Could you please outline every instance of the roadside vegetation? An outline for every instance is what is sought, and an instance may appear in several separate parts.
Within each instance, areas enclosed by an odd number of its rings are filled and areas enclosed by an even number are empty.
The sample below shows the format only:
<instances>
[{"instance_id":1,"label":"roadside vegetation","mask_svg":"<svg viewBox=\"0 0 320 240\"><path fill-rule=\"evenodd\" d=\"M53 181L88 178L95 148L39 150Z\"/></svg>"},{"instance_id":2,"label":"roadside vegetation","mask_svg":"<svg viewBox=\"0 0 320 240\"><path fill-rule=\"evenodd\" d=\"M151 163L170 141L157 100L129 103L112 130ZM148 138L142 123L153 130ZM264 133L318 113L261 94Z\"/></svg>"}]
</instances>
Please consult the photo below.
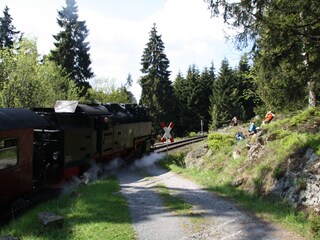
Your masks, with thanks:
<instances>
[{"instance_id":1,"label":"roadside vegetation","mask_svg":"<svg viewBox=\"0 0 320 240\"><path fill-rule=\"evenodd\" d=\"M169 190L166 186L162 185L158 185L156 186L155 187L155 191L159 193L163 201L165 206L174 211L178 214L186 214L190 213L190 209L192 209L192 205L184 201L180 198L176 196L172 193L170 194Z\"/></svg>"},{"instance_id":2,"label":"roadside vegetation","mask_svg":"<svg viewBox=\"0 0 320 240\"><path fill-rule=\"evenodd\" d=\"M248 137L242 141L235 141L234 134L240 130L247 131L248 126L245 125L233 127L227 127L218 131L210 133L208 137L208 147L212 153L210 156L203 156L203 163L197 167L188 167L185 161L187 153L182 152L170 155L168 159L160 162L161 165L176 172L192 178L208 189L237 203L242 207L249 210L258 216L275 223L280 224L304 236L308 239L320 239L320 218L313 210L305 208L295 208L289 205L286 200L271 194L269 190L276 179L283 175L289 158L302 149L309 148L313 148L318 155L320 155L320 138L319 134L320 124L320 108L309 108L305 111L297 112L288 117L279 115L277 120L267 125L262 125L263 139L269 139L271 140L264 144L263 156L256 159L249 159L248 156L249 149L248 145L260 140L257 138L250 143ZM301 185L301 188L305 187L305 179L301 179L296 183ZM237 157L234 157L233 153L237 153Z\"/></svg>"},{"instance_id":3,"label":"roadside vegetation","mask_svg":"<svg viewBox=\"0 0 320 240\"><path fill-rule=\"evenodd\" d=\"M87 185L81 185L77 187L69 193L49 202L36 207L26 213L25 216L14 221L0 230L0 236L10 236L25 240L64 239L131 239L135 239L135 234L132 227L126 199L119 193L120 188L116 177L111 178L101 179ZM53 227L43 226L38 219L39 212L50 212L64 217L64 223L62 227Z\"/></svg>"}]
</instances>

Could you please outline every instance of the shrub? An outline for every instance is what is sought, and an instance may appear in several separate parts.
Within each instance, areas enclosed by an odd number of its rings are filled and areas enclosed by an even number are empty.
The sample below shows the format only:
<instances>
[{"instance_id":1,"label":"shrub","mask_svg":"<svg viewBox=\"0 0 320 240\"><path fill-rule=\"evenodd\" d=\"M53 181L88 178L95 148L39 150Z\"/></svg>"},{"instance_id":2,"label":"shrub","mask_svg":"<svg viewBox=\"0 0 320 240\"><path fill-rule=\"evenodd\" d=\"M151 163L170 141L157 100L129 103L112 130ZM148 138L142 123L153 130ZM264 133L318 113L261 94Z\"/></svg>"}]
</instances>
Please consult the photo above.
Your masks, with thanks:
<instances>
[{"instance_id":1,"label":"shrub","mask_svg":"<svg viewBox=\"0 0 320 240\"><path fill-rule=\"evenodd\" d=\"M320 237L320 218L317 214L313 213L315 214L312 214L310 221L310 225L311 231L313 234L315 239L319 239Z\"/></svg>"},{"instance_id":2,"label":"shrub","mask_svg":"<svg viewBox=\"0 0 320 240\"><path fill-rule=\"evenodd\" d=\"M197 133L195 132L190 132L189 135L189 137L193 137L197 136Z\"/></svg>"},{"instance_id":3,"label":"shrub","mask_svg":"<svg viewBox=\"0 0 320 240\"><path fill-rule=\"evenodd\" d=\"M234 137L233 134L226 134L214 133L210 133L208 137L208 144L209 148L213 151L216 151L227 146L231 146L235 144L237 142Z\"/></svg>"}]
</instances>

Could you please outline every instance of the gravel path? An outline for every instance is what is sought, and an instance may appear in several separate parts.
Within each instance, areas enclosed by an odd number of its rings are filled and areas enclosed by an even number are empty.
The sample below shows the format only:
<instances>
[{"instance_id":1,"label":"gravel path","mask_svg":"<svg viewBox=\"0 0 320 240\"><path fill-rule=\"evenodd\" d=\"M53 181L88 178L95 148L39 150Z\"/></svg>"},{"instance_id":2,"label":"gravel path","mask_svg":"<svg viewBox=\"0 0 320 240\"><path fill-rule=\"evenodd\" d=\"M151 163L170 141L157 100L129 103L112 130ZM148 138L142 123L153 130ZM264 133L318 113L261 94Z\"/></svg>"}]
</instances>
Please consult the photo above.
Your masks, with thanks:
<instances>
[{"instance_id":1,"label":"gravel path","mask_svg":"<svg viewBox=\"0 0 320 240\"><path fill-rule=\"evenodd\" d=\"M245 213L229 202L205 190L200 186L178 175L163 169L155 165L146 168L133 170L128 168L121 170L118 174L122 190L121 191L128 201L134 228L137 234L137 240L192 239L225 239L266 240L281 239L300 240L301 238L291 233L270 224L262 221ZM193 206L190 214L180 215L168 208L164 207L160 197L153 187L160 184L165 186L169 189L170 193L179 197Z\"/></svg>"}]
</instances>

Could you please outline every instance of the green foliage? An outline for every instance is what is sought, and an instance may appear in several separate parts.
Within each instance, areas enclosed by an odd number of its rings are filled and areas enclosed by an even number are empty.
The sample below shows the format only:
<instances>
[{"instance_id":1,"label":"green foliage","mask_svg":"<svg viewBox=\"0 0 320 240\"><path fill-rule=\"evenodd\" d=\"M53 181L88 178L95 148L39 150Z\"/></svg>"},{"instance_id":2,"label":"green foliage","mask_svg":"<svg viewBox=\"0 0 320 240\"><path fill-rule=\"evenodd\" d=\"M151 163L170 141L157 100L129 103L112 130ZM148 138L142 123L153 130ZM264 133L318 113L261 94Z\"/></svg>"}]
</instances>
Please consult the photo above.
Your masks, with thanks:
<instances>
[{"instance_id":1,"label":"green foliage","mask_svg":"<svg viewBox=\"0 0 320 240\"><path fill-rule=\"evenodd\" d=\"M284 168L285 167L278 166L276 167L275 167L272 174L273 178L277 179L278 180L284 176L286 171Z\"/></svg>"},{"instance_id":2,"label":"green foliage","mask_svg":"<svg viewBox=\"0 0 320 240\"><path fill-rule=\"evenodd\" d=\"M320 239L320 218L318 214L314 213L311 215L310 224L310 228L312 232L314 235L314 239Z\"/></svg>"},{"instance_id":3,"label":"green foliage","mask_svg":"<svg viewBox=\"0 0 320 240\"><path fill-rule=\"evenodd\" d=\"M212 92L212 88L214 80L214 69L213 64L210 69L205 68L201 74L195 65L191 65L188 69L187 74L185 79L179 72L174 84L174 87L176 98L178 102L179 108L177 108L178 123L177 126L181 129L178 129L179 133L186 133L192 131L200 131L200 121L202 120L204 124L203 128L204 132L208 130L208 124L210 117L208 109L209 109L208 103Z\"/></svg>"},{"instance_id":4,"label":"green foliage","mask_svg":"<svg viewBox=\"0 0 320 240\"><path fill-rule=\"evenodd\" d=\"M261 191L263 186L263 182L262 178L258 177L259 178L255 178L253 179L254 189L254 193L259 196L260 196Z\"/></svg>"},{"instance_id":5,"label":"green foliage","mask_svg":"<svg viewBox=\"0 0 320 240\"><path fill-rule=\"evenodd\" d=\"M210 99L211 109L211 115L212 119L211 125L211 129L215 129L219 128L224 125L229 124L233 116L243 116L244 110L241 104L240 100L242 96L240 95L238 87L239 87L235 73L229 66L228 62L225 58L222 62L220 70L219 75L214 83L212 95Z\"/></svg>"},{"instance_id":6,"label":"green foliage","mask_svg":"<svg viewBox=\"0 0 320 240\"><path fill-rule=\"evenodd\" d=\"M252 46L255 63L255 79L258 86L257 92L268 108L271 107L275 110L303 108L307 103L307 93L310 106L316 106L317 103L316 94L319 89L317 85L319 81L319 71L320 60L319 56L320 48L320 42L317 40L320 33L320 28L318 23L320 3L318 0L312 0L308 1L300 0L266 1L262 0L252 1L240 1L238 2L206 0L213 16L222 16L226 23L238 30L235 39L239 48L247 47L249 42Z\"/></svg>"},{"instance_id":7,"label":"green foliage","mask_svg":"<svg viewBox=\"0 0 320 240\"><path fill-rule=\"evenodd\" d=\"M308 141L307 141L306 145L314 149L315 149L316 153L316 154L320 156L320 136L318 135L312 135L308 137Z\"/></svg>"},{"instance_id":8,"label":"green foliage","mask_svg":"<svg viewBox=\"0 0 320 240\"><path fill-rule=\"evenodd\" d=\"M156 26L155 23L151 30L149 40L143 53L141 60L142 67L141 71L144 75L140 79L140 85L142 90L140 103L150 108L150 114L153 124L153 129L157 132L162 131L160 124L162 122L174 122L175 118L175 99L172 84L169 78L170 76L170 71L168 71L169 65L169 61L164 51L165 47L160 35L157 34Z\"/></svg>"},{"instance_id":9,"label":"green foliage","mask_svg":"<svg viewBox=\"0 0 320 240\"><path fill-rule=\"evenodd\" d=\"M216 152L219 150L233 145L237 142L232 134L222 134L214 132L208 135L208 145L211 150L215 152Z\"/></svg>"},{"instance_id":10,"label":"green foliage","mask_svg":"<svg viewBox=\"0 0 320 240\"><path fill-rule=\"evenodd\" d=\"M171 154L166 158L160 161L159 164L163 167L167 168L168 169L173 166L177 166L183 168L187 167L186 166L184 160L186 154L182 152L178 152L174 154Z\"/></svg>"},{"instance_id":11,"label":"green foliage","mask_svg":"<svg viewBox=\"0 0 320 240\"><path fill-rule=\"evenodd\" d=\"M192 209L192 205L190 204L189 204L180 198L174 195L173 194L173 193L170 194L169 190L166 186L162 185L156 185L155 188L156 191L159 192L160 195L163 200L165 206L175 211L180 214L185 214L189 213L189 210Z\"/></svg>"},{"instance_id":12,"label":"green foliage","mask_svg":"<svg viewBox=\"0 0 320 240\"><path fill-rule=\"evenodd\" d=\"M241 96L240 101L240 103L243 107L244 113L237 116L239 118L243 120L248 120L252 118L257 114L259 113L255 112L255 108L257 105L261 105L261 100L256 91L257 91L257 84L255 83L251 73L252 72L251 67L249 64L249 58L247 54L246 54L244 55L243 55L239 63L239 67L236 71L237 81L238 81L237 86L238 84L239 95Z\"/></svg>"},{"instance_id":13,"label":"green foliage","mask_svg":"<svg viewBox=\"0 0 320 240\"><path fill-rule=\"evenodd\" d=\"M83 185L73 189L73 194L66 194L54 200L36 207L27 212L25 217L16 220L4 228L1 227L0 234L2 236L9 235L18 237L22 239L31 239L35 240L39 239L135 239L135 235L131 223L130 214L127 207L127 200L119 193L120 187L116 177L98 180L85 186ZM52 212L65 217L64 225L58 230L55 228L49 228L41 224L37 216L39 212Z\"/></svg>"},{"instance_id":14,"label":"green foliage","mask_svg":"<svg viewBox=\"0 0 320 240\"><path fill-rule=\"evenodd\" d=\"M67 99L79 99L79 90L72 81L63 75L61 67L56 66L53 62L45 61L39 64L37 49L35 40L22 39L19 44L19 48L14 52L9 49L0 50L0 55L2 60L1 65L2 74L1 79L0 106L5 107L21 107L25 108L44 107L52 107L57 99Z\"/></svg>"},{"instance_id":15,"label":"green foliage","mask_svg":"<svg viewBox=\"0 0 320 240\"><path fill-rule=\"evenodd\" d=\"M3 12L3 17L0 17L0 49L5 49L3 48L11 49L14 45L15 43L19 41L21 37L20 32L21 31L15 31L15 27L13 26L12 21L13 19L9 13L9 8L6 6Z\"/></svg>"},{"instance_id":16,"label":"green foliage","mask_svg":"<svg viewBox=\"0 0 320 240\"><path fill-rule=\"evenodd\" d=\"M106 78L103 78L99 79L94 79L93 84L93 88L88 90L88 91L85 97L87 101L91 102L104 103L112 102L123 103L132 103L132 97L130 93L125 86L120 87L116 87L114 82Z\"/></svg>"},{"instance_id":17,"label":"green foliage","mask_svg":"<svg viewBox=\"0 0 320 240\"><path fill-rule=\"evenodd\" d=\"M195 132L191 132L187 135L189 135L189 137L193 137L197 136L197 133Z\"/></svg>"},{"instance_id":18,"label":"green foliage","mask_svg":"<svg viewBox=\"0 0 320 240\"><path fill-rule=\"evenodd\" d=\"M289 127L294 127L302 124L312 119L312 121L318 120L320 117L320 108L318 107L316 108L309 108L301 112L301 113L294 116L288 120L288 123Z\"/></svg>"},{"instance_id":19,"label":"green foliage","mask_svg":"<svg viewBox=\"0 0 320 240\"><path fill-rule=\"evenodd\" d=\"M210 106L208 104L210 97L212 93L212 87L215 77L213 63L209 69L205 67L201 73L195 64L189 66L187 73L185 78L179 71L174 82L173 86L178 108L177 109L177 117L175 131L180 136L186 136L188 132L196 131L197 132L201 130L200 123L202 119L203 125L203 131L208 131L208 124L211 118L210 113L208 110Z\"/></svg>"},{"instance_id":20,"label":"green foliage","mask_svg":"<svg viewBox=\"0 0 320 240\"><path fill-rule=\"evenodd\" d=\"M294 110L303 108L306 104L307 86L305 77L306 75L303 71L302 60L300 60L300 67L297 59L294 69L287 61L293 61L290 59L275 63L271 62L274 57L275 61L279 61L276 53L275 56L270 56L273 52L269 51L267 52L261 52L255 62L254 71L254 77L258 87L257 91L259 95L269 109L274 109L274 111Z\"/></svg>"},{"instance_id":21,"label":"green foliage","mask_svg":"<svg viewBox=\"0 0 320 240\"><path fill-rule=\"evenodd\" d=\"M66 0L66 7L63 7L62 10L58 11L58 16L57 20L58 24L62 29L58 34L54 35L56 49L51 50L51 54L49 55L49 59L55 62L55 63L63 68L68 77L70 77L81 90L82 88L82 95L84 95L90 86L86 80L92 78L94 75L90 67L91 63L89 51L90 49L89 44L86 40L88 32L85 21L78 21L78 9L75 0Z\"/></svg>"}]
</instances>

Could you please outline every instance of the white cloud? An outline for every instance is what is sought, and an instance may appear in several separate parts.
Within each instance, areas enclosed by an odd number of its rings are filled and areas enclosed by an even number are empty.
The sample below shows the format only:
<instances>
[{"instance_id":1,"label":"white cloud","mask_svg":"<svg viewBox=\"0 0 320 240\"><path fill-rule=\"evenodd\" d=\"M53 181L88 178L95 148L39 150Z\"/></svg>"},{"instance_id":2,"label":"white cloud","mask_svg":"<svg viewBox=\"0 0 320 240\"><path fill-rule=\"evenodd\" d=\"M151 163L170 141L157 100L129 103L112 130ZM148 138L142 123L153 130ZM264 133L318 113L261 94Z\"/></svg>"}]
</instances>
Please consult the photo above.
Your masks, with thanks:
<instances>
[{"instance_id":1,"label":"white cloud","mask_svg":"<svg viewBox=\"0 0 320 240\"><path fill-rule=\"evenodd\" d=\"M78 7L79 20L84 20L89 30L89 35L88 39L91 49L92 68L97 78L115 79L118 84L124 83L129 72L135 81L141 76L141 57L146 44L149 40L149 34L154 22L157 26L158 34L162 35L166 54L170 62L171 80L175 78L179 69L184 75L191 64L195 64L200 70L214 62L216 69L220 67L221 61L225 57L232 63L238 61L240 53L235 51L231 44L225 44L222 20L210 18L210 13L205 2L200 0L160 0L156 1L144 0L135 0L134 4L129 0L110 1L90 0L76 0ZM39 53L46 54L53 48L53 35L60 31L59 27L56 22L57 13L65 4L65 0L46 1L42 0L27 1L23 0L1 0L0 5L0 11L7 5L13 19L13 23L17 30L25 32L27 36L37 37ZM131 91L140 99L140 87L135 83Z\"/></svg>"}]
</instances>

